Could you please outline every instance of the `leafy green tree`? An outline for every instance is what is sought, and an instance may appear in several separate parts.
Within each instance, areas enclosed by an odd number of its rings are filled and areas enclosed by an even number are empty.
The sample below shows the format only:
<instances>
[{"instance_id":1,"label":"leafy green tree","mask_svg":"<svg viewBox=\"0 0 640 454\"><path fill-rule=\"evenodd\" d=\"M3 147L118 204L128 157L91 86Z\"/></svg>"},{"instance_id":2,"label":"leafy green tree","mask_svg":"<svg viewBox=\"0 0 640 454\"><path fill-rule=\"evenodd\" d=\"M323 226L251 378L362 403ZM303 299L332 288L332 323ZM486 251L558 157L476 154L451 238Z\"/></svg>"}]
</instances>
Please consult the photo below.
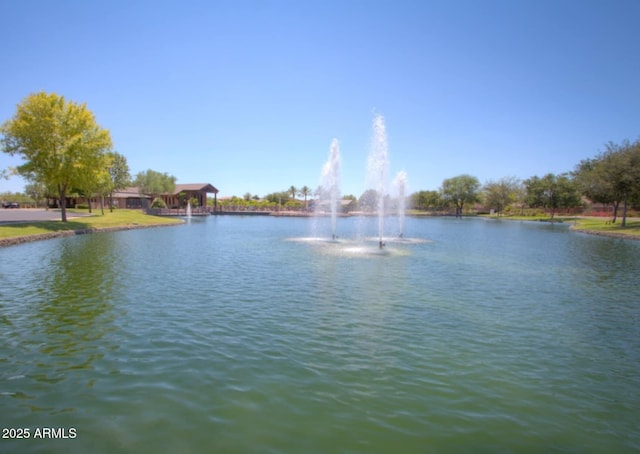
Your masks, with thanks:
<instances>
[{"instance_id":1,"label":"leafy green tree","mask_svg":"<svg viewBox=\"0 0 640 454\"><path fill-rule=\"evenodd\" d=\"M414 209L421 210L431 210L435 209L442 208L445 204L441 196L440 192L433 190L428 191L424 190L413 193L410 197L410 204Z\"/></svg>"},{"instance_id":2,"label":"leafy green tree","mask_svg":"<svg viewBox=\"0 0 640 454\"><path fill-rule=\"evenodd\" d=\"M169 173L162 173L149 169L146 171L140 172L135 176L134 185L139 187L140 193L149 195L154 199L158 198L160 194L173 194L175 190L176 177L168 174Z\"/></svg>"},{"instance_id":3,"label":"leafy green tree","mask_svg":"<svg viewBox=\"0 0 640 454\"><path fill-rule=\"evenodd\" d=\"M518 192L521 186L520 181L514 177L504 177L499 180L486 182L482 189L484 202L486 207L495 209L499 216L502 215L504 209L517 200Z\"/></svg>"},{"instance_id":4,"label":"leafy green tree","mask_svg":"<svg viewBox=\"0 0 640 454\"><path fill-rule=\"evenodd\" d=\"M604 156L597 157L599 158L582 160L576 167L574 173L574 177L579 189L591 202L604 204L613 206L613 222L616 222L618 208L621 200L617 197L613 181L608 174L606 166L604 164Z\"/></svg>"},{"instance_id":5,"label":"leafy green tree","mask_svg":"<svg viewBox=\"0 0 640 454\"><path fill-rule=\"evenodd\" d=\"M533 176L528 179L524 180L523 184L524 184L526 191L526 204L531 208L545 208L548 204L547 188L542 180L539 176Z\"/></svg>"},{"instance_id":6,"label":"leafy green tree","mask_svg":"<svg viewBox=\"0 0 640 454\"><path fill-rule=\"evenodd\" d=\"M369 212L374 212L378 209L379 201L379 192L374 189L368 189L361 195L358 201L359 208L364 211Z\"/></svg>"},{"instance_id":7,"label":"leafy green tree","mask_svg":"<svg viewBox=\"0 0 640 454\"><path fill-rule=\"evenodd\" d=\"M281 206L285 204L289 199L290 191L279 191L281 192L276 192L268 194L265 197L266 200L271 203L275 206Z\"/></svg>"},{"instance_id":8,"label":"leafy green tree","mask_svg":"<svg viewBox=\"0 0 640 454\"><path fill-rule=\"evenodd\" d=\"M35 201L36 207L40 205L40 201L46 197L47 191L46 187L43 183L35 182L31 182L25 185L25 193Z\"/></svg>"},{"instance_id":9,"label":"leafy green tree","mask_svg":"<svg viewBox=\"0 0 640 454\"><path fill-rule=\"evenodd\" d=\"M110 183L108 189L108 193L110 200L109 206L111 213L113 210L113 193L119 190L121 190L127 187L131 184L131 179L130 170L125 156L114 151L107 153L108 161L108 171L110 179Z\"/></svg>"},{"instance_id":10,"label":"leafy green tree","mask_svg":"<svg viewBox=\"0 0 640 454\"><path fill-rule=\"evenodd\" d=\"M292 199L295 200L295 198L298 192L298 190L295 186L291 185L288 191L288 192Z\"/></svg>"},{"instance_id":11,"label":"leafy green tree","mask_svg":"<svg viewBox=\"0 0 640 454\"><path fill-rule=\"evenodd\" d=\"M111 149L112 145L109 131L99 127L93 114L87 109L86 104L78 104L54 93L39 92L28 96L18 105L16 115L1 126L3 151L12 155L19 155L27 162L17 167L17 172L32 181L38 181L48 186L55 186L61 209L61 220L67 222L66 205L67 191L80 184L86 174L99 165L105 153Z\"/></svg>"},{"instance_id":12,"label":"leafy green tree","mask_svg":"<svg viewBox=\"0 0 640 454\"><path fill-rule=\"evenodd\" d=\"M10 167L6 169L0 169L0 179L3 179L8 180L12 174L13 175L15 173L15 169Z\"/></svg>"},{"instance_id":13,"label":"leafy green tree","mask_svg":"<svg viewBox=\"0 0 640 454\"><path fill-rule=\"evenodd\" d=\"M523 182L527 192L527 201L530 207L544 208L550 211L552 220L557 209L563 209L572 208L580 206L581 201L577 183L566 174L556 175L550 173L541 178L537 176L531 177Z\"/></svg>"},{"instance_id":14,"label":"leafy green tree","mask_svg":"<svg viewBox=\"0 0 640 454\"><path fill-rule=\"evenodd\" d=\"M91 198L95 195L99 195L102 202L102 195L108 192L110 183L110 176L108 170L108 160L107 153L101 157L100 162L96 163L95 167L86 170L82 177L74 187L75 191L87 198L89 212L92 213ZM104 209L102 208L102 212L104 215ZM101 207L104 205L101 202Z\"/></svg>"},{"instance_id":15,"label":"leafy green tree","mask_svg":"<svg viewBox=\"0 0 640 454\"><path fill-rule=\"evenodd\" d=\"M456 208L456 217L461 217L463 212L464 205L468 203L473 203L478 200L480 184L477 178L467 174L461 175L444 180L442 184L441 191L442 197L446 200L454 204Z\"/></svg>"},{"instance_id":16,"label":"leafy green tree","mask_svg":"<svg viewBox=\"0 0 640 454\"><path fill-rule=\"evenodd\" d=\"M626 141L619 145L612 143L607 144L605 152L601 154L594 160L584 161L579 165L576 178L583 184L581 186L587 197L596 202L614 204L614 218L612 222L616 222L618 208L621 203L623 204L623 212L622 227L626 226L627 213L629 204L640 197L640 140L633 143Z\"/></svg>"}]
</instances>

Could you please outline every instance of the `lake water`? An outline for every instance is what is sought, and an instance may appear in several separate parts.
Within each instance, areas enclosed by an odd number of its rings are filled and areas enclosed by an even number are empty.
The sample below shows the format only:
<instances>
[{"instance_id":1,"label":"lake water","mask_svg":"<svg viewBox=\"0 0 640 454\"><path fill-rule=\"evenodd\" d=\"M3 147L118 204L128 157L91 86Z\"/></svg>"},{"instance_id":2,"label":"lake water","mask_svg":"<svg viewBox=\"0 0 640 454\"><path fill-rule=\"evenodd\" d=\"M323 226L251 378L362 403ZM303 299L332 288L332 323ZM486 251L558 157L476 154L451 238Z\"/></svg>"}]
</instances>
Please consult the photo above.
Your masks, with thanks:
<instances>
[{"instance_id":1,"label":"lake water","mask_svg":"<svg viewBox=\"0 0 640 454\"><path fill-rule=\"evenodd\" d=\"M640 451L640 242L590 236L570 231L565 225L470 219L406 219L405 241L390 241L381 252L374 243L355 240L373 234L375 219L338 219L338 243L313 238L330 234L329 219L218 216L192 220L183 226L87 235L0 248L0 425L4 428L29 428L30 439L0 439L0 452L184 453L197 452L235 453L636 452ZM49 427L68 439L35 438Z\"/></svg>"}]
</instances>

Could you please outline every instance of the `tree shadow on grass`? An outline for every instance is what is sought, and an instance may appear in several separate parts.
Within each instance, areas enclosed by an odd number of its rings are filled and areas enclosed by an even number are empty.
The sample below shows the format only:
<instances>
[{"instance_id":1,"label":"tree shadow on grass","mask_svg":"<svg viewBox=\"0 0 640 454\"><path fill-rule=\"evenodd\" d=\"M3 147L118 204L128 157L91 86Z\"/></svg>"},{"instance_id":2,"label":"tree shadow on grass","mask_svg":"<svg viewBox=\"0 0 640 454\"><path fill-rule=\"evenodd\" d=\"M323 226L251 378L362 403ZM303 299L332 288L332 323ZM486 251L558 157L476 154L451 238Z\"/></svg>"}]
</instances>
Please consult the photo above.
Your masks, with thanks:
<instances>
[{"instance_id":1,"label":"tree shadow on grass","mask_svg":"<svg viewBox=\"0 0 640 454\"><path fill-rule=\"evenodd\" d=\"M38 221L16 222L8 222L0 225L0 227L5 226L14 229L24 229L26 234L31 235L37 235L37 232L27 232L28 229L43 229L49 232L76 231L85 231L92 228L89 223L76 220L70 220L66 222L56 221Z\"/></svg>"}]
</instances>

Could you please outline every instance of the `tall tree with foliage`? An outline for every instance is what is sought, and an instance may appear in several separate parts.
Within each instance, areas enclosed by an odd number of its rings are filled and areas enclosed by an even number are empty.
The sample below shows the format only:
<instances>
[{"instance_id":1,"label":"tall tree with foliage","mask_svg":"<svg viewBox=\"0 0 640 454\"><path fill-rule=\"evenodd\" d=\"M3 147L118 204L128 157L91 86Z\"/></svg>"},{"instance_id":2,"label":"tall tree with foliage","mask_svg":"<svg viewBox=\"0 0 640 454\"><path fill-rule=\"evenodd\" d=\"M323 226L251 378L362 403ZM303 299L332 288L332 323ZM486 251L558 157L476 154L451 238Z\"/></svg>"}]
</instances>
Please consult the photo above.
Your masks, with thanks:
<instances>
[{"instance_id":1,"label":"tall tree with foliage","mask_svg":"<svg viewBox=\"0 0 640 454\"><path fill-rule=\"evenodd\" d=\"M286 203L289 199L290 191L289 190L285 191L281 191L268 194L263 198L269 202L273 204L279 206Z\"/></svg>"},{"instance_id":2,"label":"tall tree with foliage","mask_svg":"<svg viewBox=\"0 0 640 454\"><path fill-rule=\"evenodd\" d=\"M467 174L463 174L452 178L446 179L442 182L441 193L443 198L453 203L456 208L456 217L461 217L463 212L464 205L476 202L478 200L480 185L481 187L479 180L475 177Z\"/></svg>"},{"instance_id":3,"label":"tall tree with foliage","mask_svg":"<svg viewBox=\"0 0 640 454\"><path fill-rule=\"evenodd\" d=\"M485 207L494 209L500 217L503 213L504 209L517 200L518 192L521 185L520 181L514 177L504 177L499 180L486 182L482 189Z\"/></svg>"},{"instance_id":4,"label":"tall tree with foliage","mask_svg":"<svg viewBox=\"0 0 640 454\"><path fill-rule=\"evenodd\" d=\"M308 198L311 194L312 192L311 188L305 185L301 189L300 187L299 194L303 197L304 197L305 206L305 210L308 211Z\"/></svg>"},{"instance_id":5,"label":"tall tree with foliage","mask_svg":"<svg viewBox=\"0 0 640 454\"><path fill-rule=\"evenodd\" d=\"M54 93L39 92L28 96L18 105L16 115L1 126L3 151L12 155L20 155L26 162L16 168L17 172L31 180L37 181L49 186L55 186L61 209L61 220L67 222L66 203L67 191L80 183L86 174L100 164L105 153L111 149L112 145L109 131L100 127L91 111L83 104L76 103Z\"/></svg>"},{"instance_id":6,"label":"tall tree with foliage","mask_svg":"<svg viewBox=\"0 0 640 454\"><path fill-rule=\"evenodd\" d=\"M421 210L430 210L442 208L447 204L443 200L440 192L433 190L424 190L413 193L410 197L410 204L414 209Z\"/></svg>"},{"instance_id":7,"label":"tall tree with foliage","mask_svg":"<svg viewBox=\"0 0 640 454\"><path fill-rule=\"evenodd\" d=\"M41 183L33 181L25 185L25 193L35 201L36 207L40 206L41 200L45 198L47 194L46 186Z\"/></svg>"},{"instance_id":8,"label":"tall tree with foliage","mask_svg":"<svg viewBox=\"0 0 640 454\"><path fill-rule=\"evenodd\" d=\"M640 200L640 139L635 142L627 145L621 150L623 165L626 171L623 175L622 180L619 182L621 191L624 195L623 217L622 226L626 226L626 223L629 205L633 202L638 203Z\"/></svg>"},{"instance_id":9,"label":"tall tree with foliage","mask_svg":"<svg viewBox=\"0 0 640 454\"><path fill-rule=\"evenodd\" d=\"M563 209L574 208L580 206L581 200L577 183L566 174L556 175L550 173L541 178L537 176L532 177L524 181L524 183L527 193L527 202L530 207L539 208L544 208L550 211L551 219L553 219L557 209Z\"/></svg>"},{"instance_id":10,"label":"tall tree with foliage","mask_svg":"<svg viewBox=\"0 0 640 454\"><path fill-rule=\"evenodd\" d=\"M175 187L176 177L168 174L167 172L163 173L148 169L147 171L139 172L136 176L134 183L135 186L138 186L141 194L146 194L151 196L155 199L161 194L171 194L175 192Z\"/></svg>"},{"instance_id":11,"label":"tall tree with foliage","mask_svg":"<svg viewBox=\"0 0 640 454\"><path fill-rule=\"evenodd\" d=\"M0 169L0 179L9 179L15 169L9 168L5 169Z\"/></svg>"},{"instance_id":12,"label":"tall tree with foliage","mask_svg":"<svg viewBox=\"0 0 640 454\"><path fill-rule=\"evenodd\" d=\"M288 191L291 196L292 199L295 200L295 198L298 192L298 190L295 186L291 185Z\"/></svg>"},{"instance_id":13,"label":"tall tree with foliage","mask_svg":"<svg viewBox=\"0 0 640 454\"><path fill-rule=\"evenodd\" d=\"M378 191L374 189L367 189L360 197L358 201L358 205L361 210L368 212L375 212L378 208L380 195Z\"/></svg>"},{"instance_id":14,"label":"tall tree with foliage","mask_svg":"<svg viewBox=\"0 0 640 454\"><path fill-rule=\"evenodd\" d=\"M593 203L599 203L613 207L613 222L616 223L618 209L621 199L617 196L613 180L608 173L605 163L606 159L602 155L596 158L583 160L576 166L574 173L574 178L581 193Z\"/></svg>"},{"instance_id":15,"label":"tall tree with foliage","mask_svg":"<svg viewBox=\"0 0 640 454\"><path fill-rule=\"evenodd\" d=\"M612 142L608 144L604 153L600 156L596 165L596 170L604 175L603 177L611 188L612 198L618 202L614 210L614 221L617 214L617 205L623 203L623 210L622 227L626 226L627 213L630 202L640 196L640 140L633 143L626 141L619 145Z\"/></svg>"},{"instance_id":16,"label":"tall tree with foliage","mask_svg":"<svg viewBox=\"0 0 640 454\"><path fill-rule=\"evenodd\" d=\"M108 192L110 200L109 206L111 213L113 210L113 193L125 188L131 184L131 177L129 167L125 156L117 152L114 151L107 154L108 162L108 171L110 179L109 189Z\"/></svg>"},{"instance_id":17,"label":"tall tree with foliage","mask_svg":"<svg viewBox=\"0 0 640 454\"><path fill-rule=\"evenodd\" d=\"M640 139L633 143L626 141L619 145L612 142L608 143L605 150L594 158L581 161L576 167L574 175L581 191L591 202L613 206L613 224L617 221L619 205L623 204L623 215L622 226L626 226L627 208L630 202L640 197Z\"/></svg>"},{"instance_id":18,"label":"tall tree with foliage","mask_svg":"<svg viewBox=\"0 0 640 454\"><path fill-rule=\"evenodd\" d=\"M92 212L91 198L95 195L100 196L102 212L104 214L102 199L104 194L109 192L110 178L108 170L108 159L107 154L104 154L100 162L93 168L86 171L81 179L74 187L76 191L87 199L89 213Z\"/></svg>"}]
</instances>

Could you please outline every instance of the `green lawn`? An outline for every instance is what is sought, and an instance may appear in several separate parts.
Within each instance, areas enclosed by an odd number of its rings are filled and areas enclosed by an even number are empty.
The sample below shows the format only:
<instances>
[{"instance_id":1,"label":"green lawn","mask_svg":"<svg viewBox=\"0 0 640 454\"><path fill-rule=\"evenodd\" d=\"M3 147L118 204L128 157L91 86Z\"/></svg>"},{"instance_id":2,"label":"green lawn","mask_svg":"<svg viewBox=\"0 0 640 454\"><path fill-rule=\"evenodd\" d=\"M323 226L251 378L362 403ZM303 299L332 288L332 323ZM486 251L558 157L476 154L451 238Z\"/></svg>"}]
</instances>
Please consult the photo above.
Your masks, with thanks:
<instances>
[{"instance_id":1,"label":"green lawn","mask_svg":"<svg viewBox=\"0 0 640 454\"><path fill-rule=\"evenodd\" d=\"M121 227L124 228L136 226L148 226L172 224L178 224L182 222L180 219L165 217L160 217L148 215L136 210L116 210L112 213L107 211L102 215L99 210L93 216L77 218L71 218L65 223L58 221L41 221L0 225L0 239L44 234L63 231L74 230L100 229L117 228ZM86 213L86 210L77 210L76 212ZM76 210L69 210L70 214Z\"/></svg>"},{"instance_id":2,"label":"green lawn","mask_svg":"<svg viewBox=\"0 0 640 454\"><path fill-rule=\"evenodd\" d=\"M590 231L596 233L624 235L640 238L640 219L636 218L627 219L625 228L621 226L621 219L619 218L615 224L611 224L606 218L588 218L578 218L574 228L577 230Z\"/></svg>"},{"instance_id":3,"label":"green lawn","mask_svg":"<svg viewBox=\"0 0 640 454\"><path fill-rule=\"evenodd\" d=\"M595 217L577 217L555 216L553 222L560 222L571 223L574 230L614 236L627 236L640 238L640 218L628 218L625 227L621 227L621 218L619 218L615 224L611 223L609 218ZM535 215L537 216L506 216L499 218L506 220L520 220L529 221L550 222L551 218L548 216Z\"/></svg>"}]
</instances>

